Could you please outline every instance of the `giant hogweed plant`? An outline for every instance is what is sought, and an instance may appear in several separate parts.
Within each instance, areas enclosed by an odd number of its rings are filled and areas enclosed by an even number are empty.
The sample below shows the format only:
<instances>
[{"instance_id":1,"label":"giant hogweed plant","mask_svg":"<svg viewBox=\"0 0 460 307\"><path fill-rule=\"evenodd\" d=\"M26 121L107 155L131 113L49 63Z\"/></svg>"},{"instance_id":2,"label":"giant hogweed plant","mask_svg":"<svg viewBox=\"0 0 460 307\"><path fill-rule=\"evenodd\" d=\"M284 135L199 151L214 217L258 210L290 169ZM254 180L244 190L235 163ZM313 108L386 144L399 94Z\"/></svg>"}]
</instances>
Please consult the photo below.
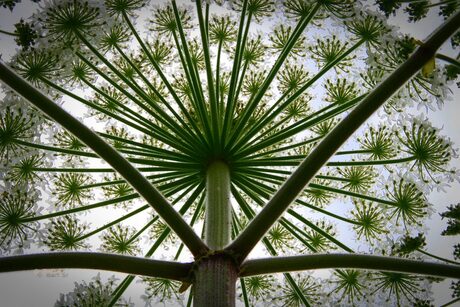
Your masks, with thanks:
<instances>
[{"instance_id":1,"label":"giant hogweed plant","mask_svg":"<svg viewBox=\"0 0 460 307\"><path fill-rule=\"evenodd\" d=\"M437 49L460 28L460 15L456 13L422 42L396 33L381 16L355 1L305 0L176 1L150 3L141 0L69 1L42 2L38 13L15 26L27 29L13 33L23 48L8 63L0 62L0 78L7 86L0 110L0 155L2 163L0 214L0 272L49 268L82 268L122 272L128 275L121 281L83 283L57 301L56 306L111 306L132 304L121 297L137 278L145 285L146 301L204 306L258 305L270 300L272 304L289 306L378 304L430 306L430 284L443 278L460 278L459 245L455 245L449 260L426 248L424 224L431 214L441 214L449 221L443 235L459 234L459 205L431 204L427 199L428 192L458 180L458 171L449 164L458 155L448 138L414 107L441 108L460 61L438 53ZM459 282L452 281L453 299L447 305L459 300ZM330 273L321 277L314 270L328 268ZM42 253L21 255L28 248Z\"/></svg>"}]
</instances>

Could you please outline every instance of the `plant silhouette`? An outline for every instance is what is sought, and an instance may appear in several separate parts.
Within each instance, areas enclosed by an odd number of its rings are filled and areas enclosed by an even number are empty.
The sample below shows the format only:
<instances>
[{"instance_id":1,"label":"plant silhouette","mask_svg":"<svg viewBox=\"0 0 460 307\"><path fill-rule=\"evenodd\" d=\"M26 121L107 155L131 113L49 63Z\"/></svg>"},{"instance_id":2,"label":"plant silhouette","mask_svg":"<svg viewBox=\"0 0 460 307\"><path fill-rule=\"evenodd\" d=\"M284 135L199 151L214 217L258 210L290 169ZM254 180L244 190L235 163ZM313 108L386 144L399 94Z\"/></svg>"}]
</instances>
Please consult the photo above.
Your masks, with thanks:
<instances>
[{"instance_id":1,"label":"plant silhouette","mask_svg":"<svg viewBox=\"0 0 460 307\"><path fill-rule=\"evenodd\" d=\"M356 1L308 0L159 1L133 0L79 1L46 1L28 21L20 20L14 32L0 31L13 36L21 48L8 64L0 61L0 78L6 87L0 110L0 155L2 162L0 213L0 272L54 268L83 268L128 273L122 281L86 281L58 299L55 306L132 306L122 295L137 277L145 284L147 303L182 304L200 306L271 305L296 306L332 305L404 305L429 306L433 300L429 293L431 283L443 278L460 278L459 245L453 246L453 258L444 258L426 248L424 224L432 213L440 214L448 223L443 235L458 235L460 222L459 205L442 206L428 203L427 193L459 179L459 173L450 163L458 156L449 139L416 110L441 108L460 69L459 60L436 52L450 37L455 48L460 19L457 1L439 7L446 21L422 42L397 33L386 22L386 17ZM433 5L426 4L422 9L412 4L405 9L411 21L422 19ZM401 7L401 2L376 1L387 17ZM451 304L459 300L459 283L454 280ZM2 1L2 7L13 9L17 1ZM313 270L330 269L326 277L319 277ZM42 252L19 255L28 249Z\"/></svg>"}]
</instances>

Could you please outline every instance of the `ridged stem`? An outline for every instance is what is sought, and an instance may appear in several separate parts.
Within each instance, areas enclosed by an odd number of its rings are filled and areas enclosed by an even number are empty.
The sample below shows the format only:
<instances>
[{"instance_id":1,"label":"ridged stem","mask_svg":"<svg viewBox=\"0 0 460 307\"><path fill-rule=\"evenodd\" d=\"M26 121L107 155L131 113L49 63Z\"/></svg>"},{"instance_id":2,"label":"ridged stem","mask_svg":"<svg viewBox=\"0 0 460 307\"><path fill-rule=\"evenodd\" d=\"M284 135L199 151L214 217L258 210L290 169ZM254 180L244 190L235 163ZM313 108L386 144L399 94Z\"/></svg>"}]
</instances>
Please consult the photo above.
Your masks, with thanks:
<instances>
[{"instance_id":1,"label":"ridged stem","mask_svg":"<svg viewBox=\"0 0 460 307\"><path fill-rule=\"evenodd\" d=\"M191 264L166 261L162 261L144 258L129 256L110 254L87 252L61 252L59 253L45 253L0 257L0 272L5 272L40 269L63 268L77 268L88 269L105 270L156 277L167 278L177 280L187 280Z\"/></svg>"},{"instance_id":2,"label":"ridged stem","mask_svg":"<svg viewBox=\"0 0 460 307\"><path fill-rule=\"evenodd\" d=\"M230 191L230 172L228 166L224 162L216 161L209 166L207 170L207 183L206 218L206 222L205 239L208 246L211 250L221 250L229 243L231 232L231 214Z\"/></svg>"},{"instance_id":3,"label":"ridged stem","mask_svg":"<svg viewBox=\"0 0 460 307\"><path fill-rule=\"evenodd\" d=\"M230 242L232 229L230 194L230 172L227 164L221 161L214 161L208 167L206 175L206 201L205 232L205 242L211 250L211 254L200 259L195 262L194 277L193 302L194 306L219 306L226 307L235 306L236 294L236 282L238 275L238 271L235 261L227 255L213 252L214 251L221 250Z\"/></svg>"},{"instance_id":4,"label":"ridged stem","mask_svg":"<svg viewBox=\"0 0 460 307\"><path fill-rule=\"evenodd\" d=\"M240 272L240 277L281 272L300 271L316 269L347 268L353 268L388 271L410 273L460 279L460 265L453 265L400 258L368 255L348 254L317 254L315 255L309 255L269 258L264 258L246 261L242 266Z\"/></svg>"},{"instance_id":5,"label":"ridged stem","mask_svg":"<svg viewBox=\"0 0 460 307\"><path fill-rule=\"evenodd\" d=\"M236 299L236 281L238 277L238 271L235 263L231 258L221 254L217 254L205 258L198 262L194 275L195 276L193 294L194 292L194 298L193 305L197 307L215 306L224 307L234 307Z\"/></svg>"}]
</instances>

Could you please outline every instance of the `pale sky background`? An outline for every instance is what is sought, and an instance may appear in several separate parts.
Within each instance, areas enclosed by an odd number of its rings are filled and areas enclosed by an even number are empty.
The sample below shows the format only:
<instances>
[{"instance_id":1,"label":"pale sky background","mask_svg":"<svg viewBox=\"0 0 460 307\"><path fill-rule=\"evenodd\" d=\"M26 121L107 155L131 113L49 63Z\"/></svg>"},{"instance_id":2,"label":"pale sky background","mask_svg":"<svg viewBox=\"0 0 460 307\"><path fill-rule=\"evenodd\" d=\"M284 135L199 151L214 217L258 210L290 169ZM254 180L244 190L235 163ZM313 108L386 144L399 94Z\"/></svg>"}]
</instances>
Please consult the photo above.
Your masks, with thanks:
<instances>
[{"instance_id":1,"label":"pale sky background","mask_svg":"<svg viewBox=\"0 0 460 307\"><path fill-rule=\"evenodd\" d=\"M88 281L97 274L93 270L66 270L58 273L33 271L9 273L0 273L0 307L52 306L61 293L72 291L74 286L74 282ZM460 91L455 89L454 99L446 103L441 111L430 112L429 116L434 126L443 128L442 134L450 137L458 149L460 145L460 100ZM430 222L431 230L427 239L427 250L432 251L436 254L450 258L453 244L458 241L458 236L451 238L442 237L438 234L445 228L446 222L441 220L436 213ZM13 24L19 21L20 16L29 16L35 7L30 1L24 0L16 8L13 13L6 9L0 8L0 29L10 31L14 29ZM435 16L430 16L421 23L413 24L392 19L392 21L402 25L401 31L411 33L418 39L423 40L435 27L441 21ZM428 199L439 208L444 208L450 204L460 202L460 187L458 183L447 189L447 193L442 193L433 192ZM439 305L450 301L450 279L440 284L434 284L433 289L436 299L435 305ZM3 59L8 59L14 52L15 45L11 37L0 34L0 49ZM136 306L143 306L143 302L138 298L143 292L144 286L134 283L123 296L131 297ZM441 52L455 57L455 53L449 47L449 43ZM109 272L100 272L103 281L115 273ZM453 165L460 169L460 162L457 158ZM120 274L114 274L122 279L124 275ZM406 21L406 16L402 16L402 20ZM56 276L46 276L48 273Z\"/></svg>"}]
</instances>

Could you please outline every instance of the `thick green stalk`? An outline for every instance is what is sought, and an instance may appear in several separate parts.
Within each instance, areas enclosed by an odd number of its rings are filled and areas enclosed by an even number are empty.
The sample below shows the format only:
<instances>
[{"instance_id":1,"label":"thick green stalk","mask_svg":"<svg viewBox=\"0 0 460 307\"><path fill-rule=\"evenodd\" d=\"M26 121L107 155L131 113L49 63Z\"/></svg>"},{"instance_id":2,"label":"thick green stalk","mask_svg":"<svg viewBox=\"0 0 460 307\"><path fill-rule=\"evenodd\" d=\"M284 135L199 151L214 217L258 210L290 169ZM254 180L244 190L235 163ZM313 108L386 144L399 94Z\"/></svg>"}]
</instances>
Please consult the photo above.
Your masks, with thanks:
<instances>
[{"instance_id":1,"label":"thick green stalk","mask_svg":"<svg viewBox=\"0 0 460 307\"><path fill-rule=\"evenodd\" d=\"M217 253L201 258L195 263L194 278L194 286L193 290L194 296L194 306L235 306L236 294L236 282L238 275L238 270L236 264L230 256L223 254ZM211 250L221 250L227 245L230 240L232 231L231 222L230 183L230 173L227 164L221 161L214 161L208 167L206 175L206 199L205 236L206 242Z\"/></svg>"},{"instance_id":2,"label":"thick green stalk","mask_svg":"<svg viewBox=\"0 0 460 307\"><path fill-rule=\"evenodd\" d=\"M460 11L441 26L415 51L411 57L398 68L368 95L364 99L353 111L335 127L298 167L272 198L233 243L226 248L227 251L238 255L240 261L244 260L257 243L284 212L321 168L339 148L374 112L416 73L433 57L437 50L449 37L455 33L460 26Z\"/></svg>"},{"instance_id":3,"label":"thick green stalk","mask_svg":"<svg viewBox=\"0 0 460 307\"><path fill-rule=\"evenodd\" d=\"M441 277L460 279L460 265L451 265L400 258L379 256L351 254L316 254L314 255L308 255L258 259L245 261L241 266L240 276L248 276L281 272L310 270L317 269L346 268L351 268L388 271L411 273Z\"/></svg>"},{"instance_id":4,"label":"thick green stalk","mask_svg":"<svg viewBox=\"0 0 460 307\"><path fill-rule=\"evenodd\" d=\"M236 300L236 281L238 277L238 269L233 259L223 254L216 254L202 259L197 263L195 263L196 267L194 271L194 287L193 291L194 295L194 306L199 307L211 306L228 307L235 306Z\"/></svg>"},{"instance_id":5,"label":"thick green stalk","mask_svg":"<svg viewBox=\"0 0 460 307\"><path fill-rule=\"evenodd\" d=\"M3 257L0 257L0 272L5 272L40 269L63 268L77 268L86 269L105 270L147 276L166 278L177 280L187 280L192 264L157 260L129 256L110 254L87 252L67 252L63 253L45 253Z\"/></svg>"},{"instance_id":6,"label":"thick green stalk","mask_svg":"<svg viewBox=\"0 0 460 307\"><path fill-rule=\"evenodd\" d=\"M206 211L206 218L205 222L206 226L205 235L206 242L211 250L221 250L229 243L231 234L231 214L230 191L230 172L228 166L224 162L216 161L209 165L207 171L206 192L207 190Z\"/></svg>"},{"instance_id":7,"label":"thick green stalk","mask_svg":"<svg viewBox=\"0 0 460 307\"><path fill-rule=\"evenodd\" d=\"M0 62L0 79L7 85L39 109L48 116L60 124L66 129L77 137L114 168L146 200L176 233L188 247L194 256L199 256L207 253L208 248L201 239L197 236L193 230L173 208L158 190L135 168L112 147L91 130L35 88L9 68L2 62Z\"/></svg>"}]
</instances>

